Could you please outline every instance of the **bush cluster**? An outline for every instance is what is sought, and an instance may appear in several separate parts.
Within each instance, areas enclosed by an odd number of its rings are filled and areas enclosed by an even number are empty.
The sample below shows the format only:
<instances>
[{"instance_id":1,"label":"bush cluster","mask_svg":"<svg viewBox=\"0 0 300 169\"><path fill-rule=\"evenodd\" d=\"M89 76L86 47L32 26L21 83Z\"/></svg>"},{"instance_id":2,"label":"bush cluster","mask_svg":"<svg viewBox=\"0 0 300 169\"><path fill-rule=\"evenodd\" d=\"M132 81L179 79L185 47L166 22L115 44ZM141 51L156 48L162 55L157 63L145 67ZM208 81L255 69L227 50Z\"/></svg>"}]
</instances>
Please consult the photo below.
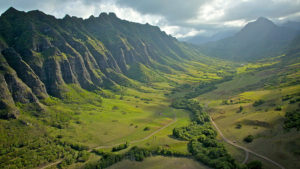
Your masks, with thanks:
<instances>
[{"instance_id":1,"label":"bush cluster","mask_svg":"<svg viewBox=\"0 0 300 169\"><path fill-rule=\"evenodd\" d=\"M129 147L129 143L127 141L125 144L121 144L112 148L112 152L120 151L121 150L125 149Z\"/></svg>"},{"instance_id":2,"label":"bush cluster","mask_svg":"<svg viewBox=\"0 0 300 169\"><path fill-rule=\"evenodd\" d=\"M226 150L223 145L216 140L216 136L217 134L215 130L214 130L209 122L209 118L208 114L202 111L202 108L199 103L193 100L182 99L177 101L173 102L172 107L184 109L191 111L194 117L193 119L193 123L188 126L184 127L176 128L173 131L173 136L177 138L183 139L189 141L188 148L189 152L199 161L211 167L218 169L225 169L240 168L235 161Z\"/></svg>"}]
</instances>

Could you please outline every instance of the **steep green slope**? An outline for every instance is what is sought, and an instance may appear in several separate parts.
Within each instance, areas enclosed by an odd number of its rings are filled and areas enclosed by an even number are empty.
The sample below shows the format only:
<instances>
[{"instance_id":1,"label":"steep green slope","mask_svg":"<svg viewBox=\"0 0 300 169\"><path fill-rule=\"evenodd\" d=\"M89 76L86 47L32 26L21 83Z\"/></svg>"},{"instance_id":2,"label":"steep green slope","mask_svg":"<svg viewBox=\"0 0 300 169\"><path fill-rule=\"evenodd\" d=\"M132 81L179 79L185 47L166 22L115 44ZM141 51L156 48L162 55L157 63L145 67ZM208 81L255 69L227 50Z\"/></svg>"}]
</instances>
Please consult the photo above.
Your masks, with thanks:
<instances>
[{"instance_id":1,"label":"steep green slope","mask_svg":"<svg viewBox=\"0 0 300 169\"><path fill-rule=\"evenodd\" d=\"M62 19L57 19L53 16L47 15L39 11L22 12L10 7L0 18L0 46L4 80L0 81L4 91L2 97L6 99L0 109L10 110L8 114L16 114L13 101L23 103L31 102L38 103L38 99L46 99L48 95L56 97L62 98L68 84L77 84L82 88L91 91L95 90L108 89L119 90L120 86L137 87L136 83L129 78L142 82L159 81L165 80L159 72L170 74L175 71L182 71L180 64L186 62L190 59L199 57L200 53L197 49L179 42L174 38L160 31L160 28L145 24L146 25L121 20L113 13L103 13L96 17L91 17L85 20L67 15ZM4 114L3 116L12 117L14 116ZM22 92L18 91L22 88Z\"/></svg>"}]
</instances>

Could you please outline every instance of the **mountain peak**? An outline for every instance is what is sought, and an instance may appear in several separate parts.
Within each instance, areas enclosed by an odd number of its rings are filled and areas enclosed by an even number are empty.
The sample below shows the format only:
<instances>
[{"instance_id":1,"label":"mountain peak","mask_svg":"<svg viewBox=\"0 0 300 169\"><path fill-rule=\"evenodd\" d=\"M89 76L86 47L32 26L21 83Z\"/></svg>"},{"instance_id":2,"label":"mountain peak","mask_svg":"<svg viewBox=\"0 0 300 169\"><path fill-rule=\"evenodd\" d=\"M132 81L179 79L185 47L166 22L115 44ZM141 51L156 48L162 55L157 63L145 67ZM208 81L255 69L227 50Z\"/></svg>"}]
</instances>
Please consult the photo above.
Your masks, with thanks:
<instances>
[{"instance_id":1,"label":"mountain peak","mask_svg":"<svg viewBox=\"0 0 300 169\"><path fill-rule=\"evenodd\" d=\"M112 12L107 13L103 12L101 14L100 12L99 18L118 18L116 14Z\"/></svg>"},{"instance_id":2,"label":"mountain peak","mask_svg":"<svg viewBox=\"0 0 300 169\"><path fill-rule=\"evenodd\" d=\"M256 21L248 23L241 31L242 33L249 32L247 33L252 32L263 32L268 31L277 27L272 21L264 17L259 17Z\"/></svg>"},{"instance_id":3,"label":"mountain peak","mask_svg":"<svg viewBox=\"0 0 300 169\"><path fill-rule=\"evenodd\" d=\"M258 17L256 21L271 21L265 17L259 17L259 19Z\"/></svg>"},{"instance_id":4,"label":"mountain peak","mask_svg":"<svg viewBox=\"0 0 300 169\"><path fill-rule=\"evenodd\" d=\"M276 26L272 21L267 18L263 17L258 17L256 21L252 22L254 24L263 26L276 27Z\"/></svg>"},{"instance_id":5,"label":"mountain peak","mask_svg":"<svg viewBox=\"0 0 300 169\"><path fill-rule=\"evenodd\" d=\"M258 17L260 18L256 18L258 19L254 22L259 23L270 24L275 25L272 21L264 17Z\"/></svg>"},{"instance_id":6,"label":"mountain peak","mask_svg":"<svg viewBox=\"0 0 300 169\"><path fill-rule=\"evenodd\" d=\"M10 7L5 11L8 12L17 12L18 10L12 7Z\"/></svg>"},{"instance_id":7,"label":"mountain peak","mask_svg":"<svg viewBox=\"0 0 300 169\"><path fill-rule=\"evenodd\" d=\"M109 12L109 14L108 15L113 18L117 18L117 15L113 12Z\"/></svg>"},{"instance_id":8,"label":"mountain peak","mask_svg":"<svg viewBox=\"0 0 300 169\"><path fill-rule=\"evenodd\" d=\"M71 19L71 16L67 14L62 18L65 19Z\"/></svg>"},{"instance_id":9,"label":"mountain peak","mask_svg":"<svg viewBox=\"0 0 300 169\"><path fill-rule=\"evenodd\" d=\"M11 15L19 12L21 11L19 11L12 7L8 8L2 15Z\"/></svg>"}]
</instances>

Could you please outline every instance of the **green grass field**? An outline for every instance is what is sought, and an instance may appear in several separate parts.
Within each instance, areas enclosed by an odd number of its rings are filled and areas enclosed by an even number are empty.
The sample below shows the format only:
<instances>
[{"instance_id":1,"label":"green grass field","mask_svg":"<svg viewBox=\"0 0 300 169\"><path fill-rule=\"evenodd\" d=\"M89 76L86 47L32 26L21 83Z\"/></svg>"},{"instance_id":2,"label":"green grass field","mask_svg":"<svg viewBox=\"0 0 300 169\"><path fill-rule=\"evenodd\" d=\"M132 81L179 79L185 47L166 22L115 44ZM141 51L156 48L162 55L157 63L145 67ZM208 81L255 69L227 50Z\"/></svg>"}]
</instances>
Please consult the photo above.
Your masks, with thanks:
<instances>
[{"instance_id":1,"label":"green grass field","mask_svg":"<svg viewBox=\"0 0 300 169\"><path fill-rule=\"evenodd\" d=\"M209 168L205 166L200 164L200 163L191 159L183 158L167 157L157 156L155 157L151 157L146 159L142 162L136 162L128 160L125 160L110 167L107 169L122 169L126 168L135 169L164 169L168 168L177 169L207 169Z\"/></svg>"}]
</instances>

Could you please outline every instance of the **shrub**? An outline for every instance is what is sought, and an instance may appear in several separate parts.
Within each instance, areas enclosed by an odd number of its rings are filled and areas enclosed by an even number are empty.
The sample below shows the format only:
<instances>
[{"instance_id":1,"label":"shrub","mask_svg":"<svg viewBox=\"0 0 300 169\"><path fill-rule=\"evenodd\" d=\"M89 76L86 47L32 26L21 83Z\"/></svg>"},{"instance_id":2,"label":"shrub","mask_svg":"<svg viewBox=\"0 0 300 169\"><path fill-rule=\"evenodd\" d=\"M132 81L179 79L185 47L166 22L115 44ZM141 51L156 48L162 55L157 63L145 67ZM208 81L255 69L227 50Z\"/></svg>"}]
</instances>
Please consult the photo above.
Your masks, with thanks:
<instances>
[{"instance_id":1,"label":"shrub","mask_svg":"<svg viewBox=\"0 0 300 169\"><path fill-rule=\"evenodd\" d=\"M224 105L229 105L228 100L223 100L222 103Z\"/></svg>"},{"instance_id":2,"label":"shrub","mask_svg":"<svg viewBox=\"0 0 300 169\"><path fill-rule=\"evenodd\" d=\"M288 95L282 97L282 101L284 101L288 100L292 98L292 96Z\"/></svg>"},{"instance_id":3,"label":"shrub","mask_svg":"<svg viewBox=\"0 0 300 169\"><path fill-rule=\"evenodd\" d=\"M241 113L243 111L243 107L241 106L240 106L237 112L237 113Z\"/></svg>"},{"instance_id":4,"label":"shrub","mask_svg":"<svg viewBox=\"0 0 300 169\"><path fill-rule=\"evenodd\" d=\"M252 142L254 140L254 136L252 135L248 135L248 136L244 138L244 141L248 143Z\"/></svg>"},{"instance_id":5,"label":"shrub","mask_svg":"<svg viewBox=\"0 0 300 169\"><path fill-rule=\"evenodd\" d=\"M282 107L280 106L278 106L273 110L277 111L281 111L282 109Z\"/></svg>"},{"instance_id":6,"label":"shrub","mask_svg":"<svg viewBox=\"0 0 300 169\"><path fill-rule=\"evenodd\" d=\"M265 101L261 99L259 100L254 102L253 105L255 107L261 105L265 102Z\"/></svg>"},{"instance_id":7,"label":"shrub","mask_svg":"<svg viewBox=\"0 0 300 169\"><path fill-rule=\"evenodd\" d=\"M96 149L98 150L94 149L93 148L92 152L98 155L102 155L106 153L101 149Z\"/></svg>"},{"instance_id":8,"label":"shrub","mask_svg":"<svg viewBox=\"0 0 300 169\"><path fill-rule=\"evenodd\" d=\"M122 150L128 148L129 144L127 141L125 144L121 144L117 146L112 148L112 152L114 152Z\"/></svg>"},{"instance_id":9,"label":"shrub","mask_svg":"<svg viewBox=\"0 0 300 169\"><path fill-rule=\"evenodd\" d=\"M84 162L88 160L90 155L90 153L88 153L88 152L84 150L84 151L79 152L78 154L77 161L80 162Z\"/></svg>"},{"instance_id":10,"label":"shrub","mask_svg":"<svg viewBox=\"0 0 300 169\"><path fill-rule=\"evenodd\" d=\"M262 169L262 163L260 161L254 160L256 161L252 161L246 164L247 168L250 169Z\"/></svg>"},{"instance_id":11,"label":"shrub","mask_svg":"<svg viewBox=\"0 0 300 169\"><path fill-rule=\"evenodd\" d=\"M87 146L75 143L70 143L69 146L74 149L78 151L88 150L90 148Z\"/></svg>"},{"instance_id":12,"label":"shrub","mask_svg":"<svg viewBox=\"0 0 300 169\"><path fill-rule=\"evenodd\" d=\"M112 110L118 110L120 108L118 106L114 106L113 105Z\"/></svg>"},{"instance_id":13,"label":"shrub","mask_svg":"<svg viewBox=\"0 0 300 169\"><path fill-rule=\"evenodd\" d=\"M284 122L284 128L287 129L296 128L299 132L300 128L300 111L298 110L294 110L296 111L288 112L285 114L285 118L286 118Z\"/></svg>"},{"instance_id":14,"label":"shrub","mask_svg":"<svg viewBox=\"0 0 300 169\"><path fill-rule=\"evenodd\" d=\"M146 127L145 126L144 131L149 131L150 129L150 127Z\"/></svg>"},{"instance_id":15,"label":"shrub","mask_svg":"<svg viewBox=\"0 0 300 169\"><path fill-rule=\"evenodd\" d=\"M235 128L240 129L242 128L242 125L241 124L237 124Z\"/></svg>"}]
</instances>

